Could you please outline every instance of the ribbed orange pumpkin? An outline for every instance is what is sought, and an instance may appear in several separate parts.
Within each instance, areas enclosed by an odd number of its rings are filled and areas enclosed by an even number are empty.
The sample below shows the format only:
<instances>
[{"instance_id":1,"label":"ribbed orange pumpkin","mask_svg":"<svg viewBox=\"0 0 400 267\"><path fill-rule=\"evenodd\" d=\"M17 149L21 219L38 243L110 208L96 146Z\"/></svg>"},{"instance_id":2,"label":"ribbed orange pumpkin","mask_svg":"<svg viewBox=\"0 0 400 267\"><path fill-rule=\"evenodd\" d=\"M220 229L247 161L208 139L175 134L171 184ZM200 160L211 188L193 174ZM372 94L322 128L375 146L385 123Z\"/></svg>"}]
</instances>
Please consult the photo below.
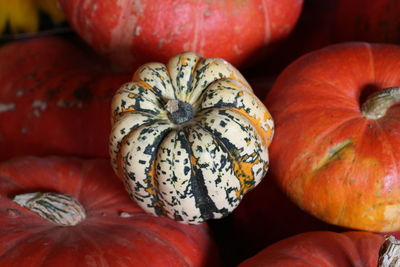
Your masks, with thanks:
<instances>
[{"instance_id":1,"label":"ribbed orange pumpkin","mask_svg":"<svg viewBox=\"0 0 400 267\"><path fill-rule=\"evenodd\" d=\"M313 267L317 266L322 267L374 267L378 266L378 260L379 250L384 241L383 237L379 235L367 232L351 232L339 233L324 231L319 232L313 232L303 233L283 240L273 245L266 248L253 257L248 259L238 266L243 267Z\"/></svg>"},{"instance_id":2,"label":"ribbed orange pumpkin","mask_svg":"<svg viewBox=\"0 0 400 267\"><path fill-rule=\"evenodd\" d=\"M400 47L391 45L360 43L346 43L327 47L306 55L294 62L280 75L266 99L266 104L276 123L276 135L270 149L271 169L279 185L297 205L325 222L351 228L380 232L398 231L400 227L400 119L399 88L383 89L400 86ZM380 94L372 94L375 90Z\"/></svg>"},{"instance_id":3,"label":"ribbed orange pumpkin","mask_svg":"<svg viewBox=\"0 0 400 267\"><path fill-rule=\"evenodd\" d=\"M302 6L303 0L244 0L214 1L202 0L198 1L188 0L167 1L163 0L130 0L108 1L93 0L89 1L77 0L58 0L69 22L76 31L96 50L114 61L126 67L135 68L150 61L165 62L176 54L185 51L193 51L205 57L220 57L237 66L249 61L249 58L260 58L260 50L285 38L292 30L299 16Z\"/></svg>"},{"instance_id":4,"label":"ribbed orange pumpkin","mask_svg":"<svg viewBox=\"0 0 400 267\"><path fill-rule=\"evenodd\" d=\"M114 177L113 171L107 159L82 160L74 158L48 157L47 158L27 157L4 162L0 166L0 266L60 267L113 266L218 266L217 252L208 233L206 225L188 226L166 218L157 218L147 214L130 200L118 178ZM66 195L71 197L81 204L87 215L80 216L81 221L72 226L61 226L45 219L30 210L10 200L18 195L18 199L23 199L24 193L53 192L52 197L30 199L28 203L36 203L34 211L38 211L38 204L48 218L62 218L66 216L80 214L71 209Z\"/></svg>"}]
</instances>

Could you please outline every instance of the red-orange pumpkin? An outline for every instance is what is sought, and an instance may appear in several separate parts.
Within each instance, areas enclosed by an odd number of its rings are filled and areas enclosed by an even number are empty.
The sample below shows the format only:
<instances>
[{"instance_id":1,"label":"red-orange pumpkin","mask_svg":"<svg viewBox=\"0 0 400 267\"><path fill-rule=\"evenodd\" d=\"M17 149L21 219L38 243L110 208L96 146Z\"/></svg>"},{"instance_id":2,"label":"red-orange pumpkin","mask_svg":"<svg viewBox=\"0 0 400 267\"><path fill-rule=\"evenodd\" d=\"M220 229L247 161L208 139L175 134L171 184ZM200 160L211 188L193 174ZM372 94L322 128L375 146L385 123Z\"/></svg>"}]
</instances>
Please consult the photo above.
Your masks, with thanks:
<instances>
[{"instance_id":1,"label":"red-orange pumpkin","mask_svg":"<svg viewBox=\"0 0 400 267\"><path fill-rule=\"evenodd\" d=\"M0 160L13 156L28 154L62 154L90 156L108 156L108 136L111 129L109 118L111 99L114 92L122 84L129 79L131 75L115 73L107 63L102 61L93 53L74 42L54 37L43 37L8 43L0 48Z\"/></svg>"},{"instance_id":2,"label":"red-orange pumpkin","mask_svg":"<svg viewBox=\"0 0 400 267\"><path fill-rule=\"evenodd\" d=\"M325 231L313 232L303 233L283 240L266 248L253 257L246 260L238 266L243 267L313 267L317 266L322 267L374 267L378 266L378 257L380 248L384 241L383 237L379 235L367 232L352 232L340 233Z\"/></svg>"},{"instance_id":3,"label":"red-orange pumpkin","mask_svg":"<svg viewBox=\"0 0 400 267\"><path fill-rule=\"evenodd\" d=\"M363 43L346 43L327 47L304 56L293 63L280 75L266 99L266 104L276 122L276 137L272 143L270 152L271 168L279 185L295 203L318 218L329 223L352 228L380 232L398 231L400 227L400 105L392 105L394 99L399 99L400 89L394 89L387 91L382 89L400 85L400 47L392 45L383 45ZM378 112L382 100L388 100L388 107L383 109L386 113L380 118ZM380 91L378 95L371 94L374 91ZM373 101L380 104L376 106L372 105Z\"/></svg>"},{"instance_id":4,"label":"red-orange pumpkin","mask_svg":"<svg viewBox=\"0 0 400 267\"><path fill-rule=\"evenodd\" d=\"M69 22L76 31L97 51L123 66L132 68L151 61L165 62L174 55L183 51L193 51L205 57L220 57L237 66L249 60L249 57L260 58L259 50L264 48L285 38L295 25L301 10L303 0L245 0L214 1L202 0L198 1L188 0L169 1L161 0L130 0L108 1L58 0Z\"/></svg>"},{"instance_id":5,"label":"red-orange pumpkin","mask_svg":"<svg viewBox=\"0 0 400 267\"><path fill-rule=\"evenodd\" d=\"M207 230L206 225L192 226L181 224L166 218L157 218L147 214L130 200L118 178L115 177L108 160L104 159L83 160L71 158L51 157L44 158L26 157L3 162L0 167L0 266L7 266L56 267L82 266L214 266L218 264L217 254ZM11 200L16 194L49 191L69 195L79 202L86 211L86 218L75 226L58 226L24 207L20 206Z\"/></svg>"}]
</instances>

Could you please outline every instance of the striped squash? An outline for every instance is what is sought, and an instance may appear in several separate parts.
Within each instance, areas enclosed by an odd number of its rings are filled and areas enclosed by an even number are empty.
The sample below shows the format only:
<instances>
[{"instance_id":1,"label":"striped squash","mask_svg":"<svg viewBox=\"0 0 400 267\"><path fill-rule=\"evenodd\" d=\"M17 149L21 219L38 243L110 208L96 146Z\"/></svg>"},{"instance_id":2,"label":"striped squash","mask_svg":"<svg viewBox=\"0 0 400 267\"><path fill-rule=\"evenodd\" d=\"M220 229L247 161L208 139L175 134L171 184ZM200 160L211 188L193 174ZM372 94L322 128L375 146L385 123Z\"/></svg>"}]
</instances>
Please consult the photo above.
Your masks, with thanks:
<instances>
[{"instance_id":1,"label":"striped squash","mask_svg":"<svg viewBox=\"0 0 400 267\"><path fill-rule=\"evenodd\" d=\"M230 213L239 203L245 193L258 184L268 169L268 148L273 135L273 121L267 109L255 95L243 76L230 63L218 58L204 59L191 51L177 55L169 60L168 64L151 63L141 66L134 75L132 82L124 84L116 93L112 102L112 131L110 137L110 153L113 167L118 176L123 179L132 198L145 210L157 216L163 215L185 223L199 223L211 218L220 218Z\"/></svg>"}]
</instances>

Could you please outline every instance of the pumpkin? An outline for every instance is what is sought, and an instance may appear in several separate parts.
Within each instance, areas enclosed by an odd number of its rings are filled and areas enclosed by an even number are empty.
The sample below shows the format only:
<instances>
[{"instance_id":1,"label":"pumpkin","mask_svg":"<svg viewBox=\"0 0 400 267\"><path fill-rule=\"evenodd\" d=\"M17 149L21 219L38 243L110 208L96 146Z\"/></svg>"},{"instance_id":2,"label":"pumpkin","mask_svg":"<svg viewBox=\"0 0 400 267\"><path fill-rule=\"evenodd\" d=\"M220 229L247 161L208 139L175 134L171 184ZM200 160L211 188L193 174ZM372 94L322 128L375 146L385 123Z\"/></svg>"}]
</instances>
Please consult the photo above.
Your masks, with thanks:
<instances>
[{"instance_id":1,"label":"pumpkin","mask_svg":"<svg viewBox=\"0 0 400 267\"><path fill-rule=\"evenodd\" d=\"M159 218L146 214L143 210L130 200L121 183L114 175L108 159L91 159L85 160L76 158L50 157L34 157L30 156L6 161L0 164L0 266L61 266L215 266L219 265L217 254L206 225L183 225L167 218Z\"/></svg>"},{"instance_id":2,"label":"pumpkin","mask_svg":"<svg viewBox=\"0 0 400 267\"><path fill-rule=\"evenodd\" d=\"M399 89L391 88L400 84L400 73L397 71L400 63L400 47L388 44L345 43L326 47L304 56L294 62L280 74L266 98L266 103L276 123L276 137L270 148L272 171L278 184L289 197L300 207L325 222L350 228L380 232L398 231L400 227L400 136L400 105L395 105L398 101Z\"/></svg>"},{"instance_id":3,"label":"pumpkin","mask_svg":"<svg viewBox=\"0 0 400 267\"><path fill-rule=\"evenodd\" d=\"M94 0L90 1L74 0L58 0L70 24L80 36L98 52L115 62L127 68L136 68L142 64L149 62L165 62L171 57L183 51L193 51L208 57L221 57L235 65L248 64L261 56L261 50L274 46L291 32L299 16L302 6L302 0L283 0L211 1L205 0L197 1L187 0L171 1L157 0L139 1L135 0L107 1Z\"/></svg>"},{"instance_id":4,"label":"pumpkin","mask_svg":"<svg viewBox=\"0 0 400 267\"><path fill-rule=\"evenodd\" d=\"M108 157L108 138L110 127L108 119L110 110L112 96L117 88L127 80L130 75L114 72L107 62L102 61L92 52L79 43L71 39L63 39L55 37L41 37L6 43L0 50L0 161L15 156L28 154L43 155L53 154L64 155L97 156Z\"/></svg>"},{"instance_id":5,"label":"pumpkin","mask_svg":"<svg viewBox=\"0 0 400 267\"><path fill-rule=\"evenodd\" d=\"M337 6L334 10L335 19L332 26L333 30L332 34L337 41L360 41L375 42L396 43L400 43L400 35L398 26L400 22L398 15L400 11L400 3L396 0L354 0L350 1L344 0L337 0Z\"/></svg>"},{"instance_id":6,"label":"pumpkin","mask_svg":"<svg viewBox=\"0 0 400 267\"><path fill-rule=\"evenodd\" d=\"M312 232L304 233L285 239L266 248L254 256L241 263L238 267L250 267L254 266L261 267L266 267L271 266L278 267L282 266L311 267L317 266L324 267L381 267L398 266L398 264L394 265L388 265L378 264L378 258L381 246L384 242L384 237L370 232L349 232L339 233L327 231ZM382 255L388 251L381 251Z\"/></svg>"},{"instance_id":7,"label":"pumpkin","mask_svg":"<svg viewBox=\"0 0 400 267\"><path fill-rule=\"evenodd\" d=\"M170 59L167 65L156 63L145 64L135 72L132 82L124 84L112 98L112 130L110 136L110 153L113 167L119 177L123 179L130 194L144 210L158 216L164 215L185 223L198 223L213 218L220 218L229 214L239 203L244 194L259 183L268 169L268 149L273 133L273 121L267 109L255 95L243 76L230 63L218 58L205 59L192 52L185 52L177 55Z\"/></svg>"}]
</instances>

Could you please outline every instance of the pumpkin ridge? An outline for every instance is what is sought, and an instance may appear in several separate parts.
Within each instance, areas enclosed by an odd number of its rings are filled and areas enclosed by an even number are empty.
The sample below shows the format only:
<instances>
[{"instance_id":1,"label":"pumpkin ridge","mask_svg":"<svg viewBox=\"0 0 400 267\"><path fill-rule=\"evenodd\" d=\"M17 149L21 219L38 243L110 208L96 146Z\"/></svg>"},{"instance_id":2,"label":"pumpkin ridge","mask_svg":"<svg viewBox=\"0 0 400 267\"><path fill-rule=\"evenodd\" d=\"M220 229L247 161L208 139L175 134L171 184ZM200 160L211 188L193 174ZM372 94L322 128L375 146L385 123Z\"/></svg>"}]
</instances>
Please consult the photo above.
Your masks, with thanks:
<instances>
[{"instance_id":1,"label":"pumpkin ridge","mask_svg":"<svg viewBox=\"0 0 400 267\"><path fill-rule=\"evenodd\" d=\"M148 117L149 121L142 124L137 124L135 127L135 124L129 128L128 133L121 137L119 141L115 139L118 137L114 134L110 135L110 144L116 144L113 146L117 148L116 152L115 150L110 150L110 152L111 162L116 173L120 173L121 172L120 168L121 168L119 163L122 159L121 156L121 145L126 143L125 142L127 141L129 134L130 133L139 128L143 126L149 126L153 124L158 122L162 122L163 121L149 116ZM114 126L120 126L117 123L121 121L125 117L121 116L114 122ZM142 114L139 112L134 112L130 114ZM114 132L116 127L112 127L112 132ZM123 127L120 131L124 131ZM148 114L144 113L147 116ZM126 118L129 119L131 118Z\"/></svg>"},{"instance_id":2,"label":"pumpkin ridge","mask_svg":"<svg viewBox=\"0 0 400 267\"><path fill-rule=\"evenodd\" d=\"M176 90L174 90L173 84L167 67L165 64L159 63L147 63L136 70L131 81L140 84L145 88L150 90L154 92L158 97L163 106L165 104L165 99L177 99ZM154 79L147 79L147 74ZM146 73L150 70L150 74ZM155 80L154 78L155 77L159 80Z\"/></svg>"},{"instance_id":3,"label":"pumpkin ridge","mask_svg":"<svg viewBox=\"0 0 400 267\"><path fill-rule=\"evenodd\" d=\"M200 127L210 134L214 139L221 147L222 151L223 149L225 153L227 153L229 161L230 161L230 165L233 166L235 165L235 161L238 161L238 158L232 153L230 151L222 140L215 134L209 129L199 124L199 128ZM244 186L244 182L241 181L239 177L239 179L241 187L241 191ZM236 170L235 168L234 171ZM236 171L235 174L236 176Z\"/></svg>"},{"instance_id":4,"label":"pumpkin ridge","mask_svg":"<svg viewBox=\"0 0 400 267\"><path fill-rule=\"evenodd\" d=\"M192 149L189 142L187 129L184 128L182 138L184 138L186 142L182 142L182 143L190 156L191 168L191 178L190 176L191 184L192 191L196 190L197 191L192 193L195 199L196 205L199 208L201 216L204 220L212 219L213 217L212 213L215 212L220 213L224 213L223 209L221 210L217 208L213 200L209 197L207 188L205 184L205 179L202 172L197 166L196 162L196 158L194 158Z\"/></svg>"},{"instance_id":5,"label":"pumpkin ridge","mask_svg":"<svg viewBox=\"0 0 400 267\"><path fill-rule=\"evenodd\" d=\"M147 113L155 116L159 115L163 113L163 108L159 102L160 98L152 91L146 89L135 82L129 82L131 83L126 83L117 91L112 99L112 105L111 110L116 114L125 114L123 113L138 111L143 113ZM149 108L142 105L147 103L150 103ZM150 92L154 95L145 95ZM152 96L155 99L151 99Z\"/></svg>"},{"instance_id":6,"label":"pumpkin ridge","mask_svg":"<svg viewBox=\"0 0 400 267\"><path fill-rule=\"evenodd\" d=\"M155 170L156 166L155 166L157 154L157 148L161 144L162 140L166 137L171 130L171 128L167 127L154 139L154 143L150 144L146 142L146 146L143 151L144 154L150 155L149 161L147 162L148 166L145 169L145 178L136 178L133 176L133 172L127 169L130 165L129 158L132 151L131 147L128 152L120 151L123 153L117 153L123 157L122 166L123 173L126 173L125 178L125 182L128 183L129 181L136 182L133 186L135 190L129 190L134 197L138 202L141 207L144 205L149 206L154 209L155 214L159 216L164 214L163 202L161 201L156 189L158 187L155 178L156 172ZM136 137L140 137L143 131L149 131L149 126L142 126L137 129L138 131L141 128L139 135ZM128 139L132 138L136 133L136 131L131 131L127 136L126 143L123 144L128 143ZM146 196L142 196L137 193L141 187L148 195ZM143 199L151 196L151 203L146 204ZM143 181L143 185L139 183L139 180ZM143 160L143 165L147 163ZM151 154L150 150L154 150ZM165 127L169 124L164 124ZM141 160L137 161L140 163ZM129 189L130 186L126 187ZM159 124L159 126L163 124Z\"/></svg>"},{"instance_id":7,"label":"pumpkin ridge","mask_svg":"<svg viewBox=\"0 0 400 267\"><path fill-rule=\"evenodd\" d=\"M196 87L193 84L193 78L197 68L200 63L202 62L203 58L197 54L192 52L181 53L178 57L171 58L168 63L167 71L171 79L171 83L175 93L175 99L176 99L193 104L188 101L191 94ZM186 79L186 84L181 84L181 82L185 82ZM190 70L185 69L190 67ZM193 60L193 64L191 64Z\"/></svg>"},{"instance_id":8,"label":"pumpkin ridge","mask_svg":"<svg viewBox=\"0 0 400 267\"><path fill-rule=\"evenodd\" d=\"M204 59L200 57L200 59L196 62L195 66L194 66L187 84L187 88L189 88L191 89L189 94L186 95L185 101L189 103L189 101L191 98L191 96L194 92L196 87L193 87L194 76L195 72L199 65L203 60Z\"/></svg>"},{"instance_id":9,"label":"pumpkin ridge","mask_svg":"<svg viewBox=\"0 0 400 267\"><path fill-rule=\"evenodd\" d=\"M130 136L130 134L133 134L133 131L145 126L145 127L150 126L154 123L155 123L159 122L155 119L156 120L152 121L139 125L139 123L136 127L130 128L129 132L121 138L119 142L116 143L117 151L111 151L112 153L111 157L112 161L113 164L115 159L115 169L117 173L123 173L123 167L122 167L120 162L124 162L123 161L121 153L121 146L126 143ZM114 160L113 155L115 155L116 156ZM136 114L139 112L133 112ZM120 119L122 118L124 117L120 117ZM113 135L112 139L114 137ZM119 176L122 177L124 176Z\"/></svg>"},{"instance_id":10,"label":"pumpkin ridge","mask_svg":"<svg viewBox=\"0 0 400 267\"><path fill-rule=\"evenodd\" d=\"M365 45L367 52L369 56L370 62L369 60L369 64L371 71L371 76L373 81L376 81L376 76L375 63L375 59L374 54L372 50L372 45L370 43L364 42L361 44Z\"/></svg>"},{"instance_id":11,"label":"pumpkin ridge","mask_svg":"<svg viewBox=\"0 0 400 267\"><path fill-rule=\"evenodd\" d=\"M261 5L264 12L263 11L264 18L265 32L264 30L265 35L264 42L266 44L270 42L271 36L271 32L270 17L269 8L267 5L267 1L261 0Z\"/></svg>"},{"instance_id":12,"label":"pumpkin ridge","mask_svg":"<svg viewBox=\"0 0 400 267\"><path fill-rule=\"evenodd\" d=\"M205 131L208 132L221 147L222 150L229 156L228 158L235 174L236 178L239 180L240 184L240 194L242 194L246 192L255 186L254 180L254 176L253 179L246 179L243 175L242 173L238 173L238 170L241 170L242 165L243 161L244 160L239 157L240 156L233 153L231 151L222 139L212 131L212 129L204 125L204 126L200 124L195 124L197 125ZM246 181L246 180L252 182L249 186ZM255 162L251 164L256 164L256 162ZM234 166L239 166L235 168ZM258 160L259 162L259 157Z\"/></svg>"}]
</instances>

